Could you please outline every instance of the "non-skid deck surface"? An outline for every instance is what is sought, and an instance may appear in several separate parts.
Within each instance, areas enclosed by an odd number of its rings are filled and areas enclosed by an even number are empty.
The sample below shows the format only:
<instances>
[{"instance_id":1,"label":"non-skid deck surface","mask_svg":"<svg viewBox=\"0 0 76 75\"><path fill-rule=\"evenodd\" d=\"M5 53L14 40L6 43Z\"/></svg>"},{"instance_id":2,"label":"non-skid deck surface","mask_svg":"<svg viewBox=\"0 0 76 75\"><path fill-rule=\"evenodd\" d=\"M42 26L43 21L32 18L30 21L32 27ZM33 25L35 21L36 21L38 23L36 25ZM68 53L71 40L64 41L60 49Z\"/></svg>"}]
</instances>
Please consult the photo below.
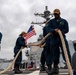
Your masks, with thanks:
<instances>
[{"instance_id":1,"label":"non-skid deck surface","mask_svg":"<svg viewBox=\"0 0 76 75\"><path fill-rule=\"evenodd\" d=\"M20 74L14 74L14 71L10 70L0 75L30 75L31 74L32 75L32 73L38 70L27 70L23 69L22 71L21 69L22 73Z\"/></svg>"},{"instance_id":2,"label":"non-skid deck surface","mask_svg":"<svg viewBox=\"0 0 76 75\"><path fill-rule=\"evenodd\" d=\"M59 69L59 74L52 74L55 75L69 75L68 70L66 69ZM48 75L45 71L44 72L40 72L40 74L38 75Z\"/></svg>"},{"instance_id":3,"label":"non-skid deck surface","mask_svg":"<svg viewBox=\"0 0 76 75\"><path fill-rule=\"evenodd\" d=\"M14 74L14 71L8 71L3 74L0 75L49 75L45 72L47 71L41 72L38 70L27 70L23 69L22 71L24 72L21 74ZM59 74L52 74L55 75L69 75L68 70L66 69L59 69Z\"/></svg>"}]
</instances>

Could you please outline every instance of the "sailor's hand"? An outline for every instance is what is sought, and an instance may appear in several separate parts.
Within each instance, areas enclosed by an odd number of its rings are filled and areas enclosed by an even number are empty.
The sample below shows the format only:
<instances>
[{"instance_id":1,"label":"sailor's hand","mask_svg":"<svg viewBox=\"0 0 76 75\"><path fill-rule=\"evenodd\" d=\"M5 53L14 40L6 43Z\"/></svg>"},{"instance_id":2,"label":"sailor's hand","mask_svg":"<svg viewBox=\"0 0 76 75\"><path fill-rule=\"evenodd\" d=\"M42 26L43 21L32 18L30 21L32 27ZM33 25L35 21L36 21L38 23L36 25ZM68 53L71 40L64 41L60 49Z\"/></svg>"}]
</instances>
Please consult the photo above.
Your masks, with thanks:
<instances>
[{"instance_id":1,"label":"sailor's hand","mask_svg":"<svg viewBox=\"0 0 76 75\"><path fill-rule=\"evenodd\" d=\"M36 44L36 46L40 46L40 44Z\"/></svg>"},{"instance_id":2,"label":"sailor's hand","mask_svg":"<svg viewBox=\"0 0 76 75\"><path fill-rule=\"evenodd\" d=\"M58 33L59 29L55 29L55 32Z\"/></svg>"},{"instance_id":3,"label":"sailor's hand","mask_svg":"<svg viewBox=\"0 0 76 75\"><path fill-rule=\"evenodd\" d=\"M30 47L29 43L26 48L29 48Z\"/></svg>"},{"instance_id":4,"label":"sailor's hand","mask_svg":"<svg viewBox=\"0 0 76 75\"><path fill-rule=\"evenodd\" d=\"M47 44L45 43L42 45L40 45L40 48L42 48Z\"/></svg>"},{"instance_id":5,"label":"sailor's hand","mask_svg":"<svg viewBox=\"0 0 76 75\"><path fill-rule=\"evenodd\" d=\"M26 47L23 46L20 48L24 49Z\"/></svg>"},{"instance_id":6,"label":"sailor's hand","mask_svg":"<svg viewBox=\"0 0 76 75\"><path fill-rule=\"evenodd\" d=\"M59 29L55 29L54 32L54 36L55 38L59 37L59 32L58 34Z\"/></svg>"}]
</instances>

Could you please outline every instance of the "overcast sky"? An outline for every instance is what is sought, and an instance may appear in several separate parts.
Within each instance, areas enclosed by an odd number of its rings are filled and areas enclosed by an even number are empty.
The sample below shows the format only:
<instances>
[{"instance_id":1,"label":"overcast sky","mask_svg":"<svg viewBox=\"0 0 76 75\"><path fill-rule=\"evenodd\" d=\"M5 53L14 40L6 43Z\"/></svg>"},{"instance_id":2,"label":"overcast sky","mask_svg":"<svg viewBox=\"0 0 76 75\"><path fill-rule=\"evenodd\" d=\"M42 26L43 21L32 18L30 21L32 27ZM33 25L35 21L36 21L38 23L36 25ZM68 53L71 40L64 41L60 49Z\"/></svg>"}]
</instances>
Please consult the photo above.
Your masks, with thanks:
<instances>
[{"instance_id":1,"label":"overcast sky","mask_svg":"<svg viewBox=\"0 0 76 75\"><path fill-rule=\"evenodd\" d=\"M2 48L0 52L0 58L5 58L9 59L13 58L13 50L15 43L16 40L18 36L22 31L26 31L27 33L27 29L28 30L30 26L32 21L44 21L44 19L37 17L34 16L35 11L36 12L43 13L45 9L45 6L48 6L48 10L49 8L50 12L54 12L52 11L56 8L59 8L61 11L61 17L65 18L69 23L69 28L70 30L68 34L67 35L67 39L70 40L75 40L76 38L76 32L75 34L76 30L76 0L0 0L0 33L1 31L3 35L2 42ZM33 26L35 27L36 33L37 35L32 37L33 38L29 39L29 42L33 42L37 41L38 35L41 34L42 32L42 27L41 27L37 25Z\"/></svg>"}]
</instances>

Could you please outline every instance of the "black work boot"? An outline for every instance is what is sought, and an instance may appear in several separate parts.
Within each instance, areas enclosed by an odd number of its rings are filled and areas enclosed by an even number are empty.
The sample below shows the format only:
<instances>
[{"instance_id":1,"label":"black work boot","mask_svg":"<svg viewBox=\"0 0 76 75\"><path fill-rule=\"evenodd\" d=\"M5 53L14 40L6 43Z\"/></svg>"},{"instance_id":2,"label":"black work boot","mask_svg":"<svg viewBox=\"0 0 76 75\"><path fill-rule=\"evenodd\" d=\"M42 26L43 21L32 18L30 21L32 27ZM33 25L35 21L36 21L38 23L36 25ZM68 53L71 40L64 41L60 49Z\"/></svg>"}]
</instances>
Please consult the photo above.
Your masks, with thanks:
<instances>
[{"instance_id":1,"label":"black work boot","mask_svg":"<svg viewBox=\"0 0 76 75\"><path fill-rule=\"evenodd\" d=\"M19 65L17 63L15 66L14 72L15 70L15 74L21 74L23 72L19 70Z\"/></svg>"},{"instance_id":2,"label":"black work boot","mask_svg":"<svg viewBox=\"0 0 76 75\"><path fill-rule=\"evenodd\" d=\"M15 74L21 74L23 72L17 69L15 70Z\"/></svg>"},{"instance_id":3,"label":"black work boot","mask_svg":"<svg viewBox=\"0 0 76 75\"><path fill-rule=\"evenodd\" d=\"M58 74L59 73L59 69L58 65L55 65L52 71L54 75L55 74Z\"/></svg>"},{"instance_id":4,"label":"black work boot","mask_svg":"<svg viewBox=\"0 0 76 75\"><path fill-rule=\"evenodd\" d=\"M45 66L40 66L40 71L45 71Z\"/></svg>"},{"instance_id":5,"label":"black work boot","mask_svg":"<svg viewBox=\"0 0 76 75\"><path fill-rule=\"evenodd\" d=\"M64 67L62 68L67 69L68 69L67 64L66 63Z\"/></svg>"},{"instance_id":6,"label":"black work boot","mask_svg":"<svg viewBox=\"0 0 76 75\"><path fill-rule=\"evenodd\" d=\"M49 68L45 71L49 74L47 75L50 75L52 74L52 69L51 65L47 65L48 67Z\"/></svg>"}]
</instances>

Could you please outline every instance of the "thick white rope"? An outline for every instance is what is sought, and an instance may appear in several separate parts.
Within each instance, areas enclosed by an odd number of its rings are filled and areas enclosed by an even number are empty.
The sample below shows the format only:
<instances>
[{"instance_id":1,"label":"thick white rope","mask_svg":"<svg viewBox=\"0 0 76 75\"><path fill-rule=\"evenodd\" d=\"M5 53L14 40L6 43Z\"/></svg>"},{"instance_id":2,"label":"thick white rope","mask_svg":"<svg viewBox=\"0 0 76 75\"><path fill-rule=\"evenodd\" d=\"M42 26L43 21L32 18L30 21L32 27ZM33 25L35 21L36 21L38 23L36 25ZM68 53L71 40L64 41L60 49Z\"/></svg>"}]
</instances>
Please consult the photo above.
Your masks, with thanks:
<instances>
[{"instance_id":1,"label":"thick white rope","mask_svg":"<svg viewBox=\"0 0 76 75\"><path fill-rule=\"evenodd\" d=\"M62 43L63 49L65 56L66 61L70 75L73 75L73 73L71 65L69 61L69 59L67 53L66 47L63 36L60 30L58 32L60 36ZM19 51L10 65L4 70L0 72L0 74L4 73L10 69L15 62L17 58L21 51L22 51L23 47L19 50ZM43 43L47 37L51 35L51 33L48 33L41 41L39 44L41 45ZM32 46L33 46L33 45L32 44Z\"/></svg>"},{"instance_id":2,"label":"thick white rope","mask_svg":"<svg viewBox=\"0 0 76 75\"><path fill-rule=\"evenodd\" d=\"M0 75L3 73L7 72L10 68L11 69L12 66L15 62L17 58L21 51L22 51L23 47L21 47L21 48L17 54L12 62L5 70L1 71L0 70Z\"/></svg>"},{"instance_id":3,"label":"thick white rope","mask_svg":"<svg viewBox=\"0 0 76 75\"><path fill-rule=\"evenodd\" d=\"M58 32L62 43L64 54L65 58L68 68L70 75L73 75L72 67L71 66L68 56L66 47L64 39L62 34L60 30ZM52 34L53 33L48 33L41 41L39 44L41 47L41 45L45 40L46 38Z\"/></svg>"},{"instance_id":4,"label":"thick white rope","mask_svg":"<svg viewBox=\"0 0 76 75\"><path fill-rule=\"evenodd\" d=\"M62 43L64 54L65 58L68 68L70 75L73 75L73 71L69 60L66 47L64 39L62 34L60 30L58 32ZM48 33L41 41L40 45L44 42L46 38L52 34L53 33Z\"/></svg>"},{"instance_id":5,"label":"thick white rope","mask_svg":"<svg viewBox=\"0 0 76 75\"><path fill-rule=\"evenodd\" d=\"M35 44L37 43L33 44L28 44L28 46L38 46L43 47L45 44L42 45L43 42L51 35L53 34L51 33L49 33L44 37L43 38L40 42L39 40L39 43Z\"/></svg>"},{"instance_id":6,"label":"thick white rope","mask_svg":"<svg viewBox=\"0 0 76 75\"><path fill-rule=\"evenodd\" d=\"M23 47L22 47L17 54L12 62L5 70L1 71L0 70L0 74L2 74L6 72L10 69L11 69L12 65L14 65L15 62L17 58L21 51L22 51ZM51 33L48 33L41 41L39 44L41 45L45 40L47 37L51 35ZM34 44L30 44L27 46L37 46Z\"/></svg>"},{"instance_id":7,"label":"thick white rope","mask_svg":"<svg viewBox=\"0 0 76 75\"><path fill-rule=\"evenodd\" d=\"M60 30L58 32L62 43L64 54L67 65L68 69L70 75L73 75L73 71L69 60L66 48L65 42L62 34Z\"/></svg>"},{"instance_id":8,"label":"thick white rope","mask_svg":"<svg viewBox=\"0 0 76 75\"><path fill-rule=\"evenodd\" d=\"M49 33L44 37L43 38L39 44L39 45L43 45L42 44L46 39L47 38L53 33Z\"/></svg>"}]
</instances>

